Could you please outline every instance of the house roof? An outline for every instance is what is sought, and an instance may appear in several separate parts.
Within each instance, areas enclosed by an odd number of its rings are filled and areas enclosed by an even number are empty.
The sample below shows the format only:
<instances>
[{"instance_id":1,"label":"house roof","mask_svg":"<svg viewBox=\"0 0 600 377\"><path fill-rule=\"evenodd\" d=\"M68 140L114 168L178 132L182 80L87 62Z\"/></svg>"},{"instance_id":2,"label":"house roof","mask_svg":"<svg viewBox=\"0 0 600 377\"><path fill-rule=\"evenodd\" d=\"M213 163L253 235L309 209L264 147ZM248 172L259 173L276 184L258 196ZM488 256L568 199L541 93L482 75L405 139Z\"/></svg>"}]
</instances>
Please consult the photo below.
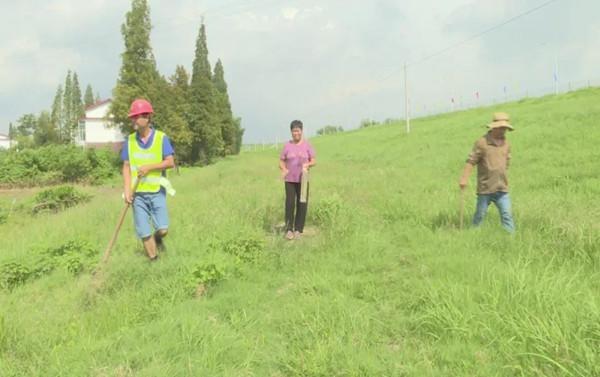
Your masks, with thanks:
<instances>
[{"instance_id":1,"label":"house roof","mask_svg":"<svg viewBox=\"0 0 600 377\"><path fill-rule=\"evenodd\" d=\"M112 99L110 98L107 99L98 101L95 103L85 108L85 111L89 111L99 107L105 104L112 102Z\"/></svg>"}]
</instances>

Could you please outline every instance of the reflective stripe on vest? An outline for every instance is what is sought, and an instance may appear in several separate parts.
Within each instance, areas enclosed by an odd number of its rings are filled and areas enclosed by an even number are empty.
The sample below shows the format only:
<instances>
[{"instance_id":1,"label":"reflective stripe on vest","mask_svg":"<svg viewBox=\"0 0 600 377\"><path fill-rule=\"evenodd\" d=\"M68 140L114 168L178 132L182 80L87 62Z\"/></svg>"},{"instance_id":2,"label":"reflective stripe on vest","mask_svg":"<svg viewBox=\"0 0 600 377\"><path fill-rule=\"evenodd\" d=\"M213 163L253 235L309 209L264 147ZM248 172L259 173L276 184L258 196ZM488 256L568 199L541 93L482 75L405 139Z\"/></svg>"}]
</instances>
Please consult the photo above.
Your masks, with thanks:
<instances>
[{"instance_id":1,"label":"reflective stripe on vest","mask_svg":"<svg viewBox=\"0 0 600 377\"><path fill-rule=\"evenodd\" d=\"M138 144L135 133L130 134L128 140L128 146L132 188L137 176L138 167L145 165L159 163L163 161L162 151L163 147L163 141L164 133L158 130L154 130L153 140L151 145L146 149L142 149ZM154 193L160 191L160 178L163 172L159 170L155 170L148 173L147 176L143 177L138 185L137 192L148 193Z\"/></svg>"}]
</instances>

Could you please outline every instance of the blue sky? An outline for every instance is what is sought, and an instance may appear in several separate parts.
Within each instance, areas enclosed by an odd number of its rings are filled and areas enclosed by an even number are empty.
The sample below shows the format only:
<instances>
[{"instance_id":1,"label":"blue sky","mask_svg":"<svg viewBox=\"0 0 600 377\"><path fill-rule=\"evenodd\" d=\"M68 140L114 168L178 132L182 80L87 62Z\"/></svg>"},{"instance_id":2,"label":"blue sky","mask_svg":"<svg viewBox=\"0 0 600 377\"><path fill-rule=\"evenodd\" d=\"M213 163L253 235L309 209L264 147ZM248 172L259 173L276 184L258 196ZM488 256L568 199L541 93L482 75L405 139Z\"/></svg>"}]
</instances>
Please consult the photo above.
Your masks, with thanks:
<instances>
[{"instance_id":1,"label":"blue sky","mask_svg":"<svg viewBox=\"0 0 600 377\"><path fill-rule=\"evenodd\" d=\"M458 43L477 33L541 4L545 0L440 0L434 1L366 0L277 0L214 0L200 1L184 0L162 1L150 0L153 29L151 40L160 73L169 76L178 63L190 68L194 51L194 43L202 17L206 22L211 63L223 59L234 112L241 117L246 133L246 142L276 141L288 137L287 126L292 119L302 119L310 133L327 123L353 129L363 118L382 119L404 117L403 63L409 61L409 88L413 115L450 109L452 97L456 106L475 102L477 91L482 102L491 102L509 96L543 93L552 90L554 69L557 62L561 89L590 82L600 85L600 24L595 17L600 11L600 2L592 0L558 0L538 11L424 62L419 62L427 55ZM0 132L6 132L9 123L25 113L49 109L57 86L62 83L68 68L78 72L83 90L88 83L105 98L110 96L118 75L123 47L120 26L129 7L129 1L88 0L84 3L75 0L25 1L0 1L0 10Z\"/></svg>"}]
</instances>

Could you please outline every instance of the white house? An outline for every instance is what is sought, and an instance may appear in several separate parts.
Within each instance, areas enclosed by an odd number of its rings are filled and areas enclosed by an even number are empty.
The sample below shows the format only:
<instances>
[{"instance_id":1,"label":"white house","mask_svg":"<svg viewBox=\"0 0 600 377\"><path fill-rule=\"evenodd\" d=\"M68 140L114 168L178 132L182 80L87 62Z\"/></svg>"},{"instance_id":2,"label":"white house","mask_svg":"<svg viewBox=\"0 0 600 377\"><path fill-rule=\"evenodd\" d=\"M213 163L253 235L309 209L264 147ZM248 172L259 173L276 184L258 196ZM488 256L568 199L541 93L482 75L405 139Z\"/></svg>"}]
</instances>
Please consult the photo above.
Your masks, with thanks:
<instances>
[{"instance_id":1,"label":"white house","mask_svg":"<svg viewBox=\"0 0 600 377\"><path fill-rule=\"evenodd\" d=\"M11 145L10 139L8 135L2 134L0 132L0 149L8 149L12 146Z\"/></svg>"},{"instance_id":2,"label":"white house","mask_svg":"<svg viewBox=\"0 0 600 377\"><path fill-rule=\"evenodd\" d=\"M121 131L118 126L114 126L113 117L109 112L110 106L112 99L106 99L89 106L85 110L85 117L80 120L75 142L79 145L89 148L98 148L109 147L115 150L120 150L122 144L126 136Z\"/></svg>"}]
</instances>

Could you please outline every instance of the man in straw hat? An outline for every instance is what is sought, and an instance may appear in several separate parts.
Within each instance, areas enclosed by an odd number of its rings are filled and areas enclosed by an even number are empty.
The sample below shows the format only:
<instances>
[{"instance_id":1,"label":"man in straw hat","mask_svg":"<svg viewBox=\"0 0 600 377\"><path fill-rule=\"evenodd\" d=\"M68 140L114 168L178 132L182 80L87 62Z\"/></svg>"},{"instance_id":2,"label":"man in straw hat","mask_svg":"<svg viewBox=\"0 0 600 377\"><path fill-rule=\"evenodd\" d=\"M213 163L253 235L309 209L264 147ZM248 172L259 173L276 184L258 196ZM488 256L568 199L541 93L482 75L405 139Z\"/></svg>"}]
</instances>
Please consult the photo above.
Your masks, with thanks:
<instances>
[{"instance_id":1,"label":"man in straw hat","mask_svg":"<svg viewBox=\"0 0 600 377\"><path fill-rule=\"evenodd\" d=\"M474 227L480 225L484 218L490 203L494 203L500 212L502 226L512 234L515 229L511 208L511 204L508 191L507 171L511 155L510 145L505 138L506 130L513 131L508 114L500 112L495 114L492 121L488 126L489 130L487 134L477 140L468 158L459 182L460 189L464 190L467 185L469 177L474 166L477 166L477 203L473 223Z\"/></svg>"}]
</instances>

